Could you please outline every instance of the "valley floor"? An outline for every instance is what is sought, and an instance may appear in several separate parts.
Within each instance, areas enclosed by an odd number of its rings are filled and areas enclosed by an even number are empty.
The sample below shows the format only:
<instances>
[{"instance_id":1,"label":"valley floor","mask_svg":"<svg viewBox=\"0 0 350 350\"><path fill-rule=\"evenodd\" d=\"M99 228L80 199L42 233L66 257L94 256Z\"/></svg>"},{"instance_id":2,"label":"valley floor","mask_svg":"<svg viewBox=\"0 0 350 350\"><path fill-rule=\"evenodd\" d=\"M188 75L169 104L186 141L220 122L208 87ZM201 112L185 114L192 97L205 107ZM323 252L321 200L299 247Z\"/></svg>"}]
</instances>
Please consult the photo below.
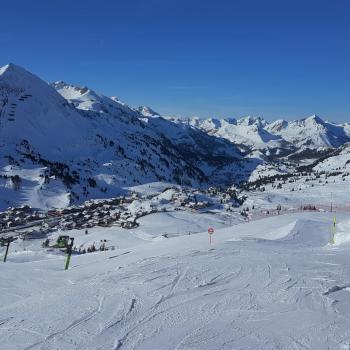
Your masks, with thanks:
<instances>
[{"instance_id":1,"label":"valley floor","mask_svg":"<svg viewBox=\"0 0 350 350\"><path fill-rule=\"evenodd\" d=\"M276 216L246 223L232 222L233 226L219 220L210 246L205 228L208 224L215 225L203 216L202 227L200 213L177 218L165 213L147 217L138 230L130 231L114 228L92 230L86 237L82 232L74 232L77 242L104 236L115 243L115 250L73 256L69 271L63 271L64 256L39 248L41 242L35 242L21 250L21 242L14 243L7 262L0 267L0 328L1 348L8 350L19 349L203 349L350 349L350 214L337 214L337 232L334 245L329 244L331 238L333 213L295 213ZM178 237L164 238L156 234L163 232L165 226ZM191 229L205 232L188 235Z\"/></svg>"}]
</instances>

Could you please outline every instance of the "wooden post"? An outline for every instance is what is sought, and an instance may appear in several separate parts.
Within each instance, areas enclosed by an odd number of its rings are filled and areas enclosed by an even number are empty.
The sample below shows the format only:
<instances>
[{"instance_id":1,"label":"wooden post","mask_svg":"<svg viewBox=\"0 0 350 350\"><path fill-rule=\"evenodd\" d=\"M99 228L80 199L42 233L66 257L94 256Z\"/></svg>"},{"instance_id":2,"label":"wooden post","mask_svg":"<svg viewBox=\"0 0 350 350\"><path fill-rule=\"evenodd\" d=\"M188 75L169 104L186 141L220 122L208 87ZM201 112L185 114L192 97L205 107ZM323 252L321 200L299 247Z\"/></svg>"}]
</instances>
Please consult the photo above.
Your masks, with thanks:
<instances>
[{"instance_id":1,"label":"wooden post","mask_svg":"<svg viewBox=\"0 0 350 350\"><path fill-rule=\"evenodd\" d=\"M72 236L70 239L71 241L67 248L67 253L68 253L65 266L65 270L67 270L69 267L72 251L74 239Z\"/></svg>"},{"instance_id":2,"label":"wooden post","mask_svg":"<svg viewBox=\"0 0 350 350\"><path fill-rule=\"evenodd\" d=\"M9 249L10 244L10 240L8 240L7 243L5 254L3 262L5 263L6 262Z\"/></svg>"},{"instance_id":3,"label":"wooden post","mask_svg":"<svg viewBox=\"0 0 350 350\"><path fill-rule=\"evenodd\" d=\"M8 254L10 243L14 241L14 240L18 238L10 237L6 237L8 238L0 238L1 247L2 246L6 246L6 249L4 257L3 262L6 262Z\"/></svg>"}]
</instances>

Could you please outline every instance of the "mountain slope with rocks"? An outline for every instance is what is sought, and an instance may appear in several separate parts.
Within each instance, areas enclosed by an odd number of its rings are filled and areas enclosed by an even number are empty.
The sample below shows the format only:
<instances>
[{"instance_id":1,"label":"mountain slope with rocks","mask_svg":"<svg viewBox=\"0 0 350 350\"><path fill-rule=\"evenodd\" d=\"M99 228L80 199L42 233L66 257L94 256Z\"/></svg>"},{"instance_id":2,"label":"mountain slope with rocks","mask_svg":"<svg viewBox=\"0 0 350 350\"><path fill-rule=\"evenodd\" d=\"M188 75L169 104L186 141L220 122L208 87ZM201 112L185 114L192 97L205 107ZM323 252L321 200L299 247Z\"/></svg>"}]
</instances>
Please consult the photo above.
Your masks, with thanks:
<instances>
[{"instance_id":1,"label":"mountain slope with rocks","mask_svg":"<svg viewBox=\"0 0 350 350\"><path fill-rule=\"evenodd\" d=\"M210 183L210 174L220 172L220 167L241 161L242 157L235 145L223 139L214 137L189 126L175 124L162 118L154 119L144 119L142 114L117 100L101 95L86 87L82 88L60 82L49 85L36 76L12 63L0 69L0 175L1 207L23 203L45 209L55 206L63 206L91 198L110 197L123 192L125 187L155 181L165 181L190 186L202 186Z\"/></svg>"}]
</instances>

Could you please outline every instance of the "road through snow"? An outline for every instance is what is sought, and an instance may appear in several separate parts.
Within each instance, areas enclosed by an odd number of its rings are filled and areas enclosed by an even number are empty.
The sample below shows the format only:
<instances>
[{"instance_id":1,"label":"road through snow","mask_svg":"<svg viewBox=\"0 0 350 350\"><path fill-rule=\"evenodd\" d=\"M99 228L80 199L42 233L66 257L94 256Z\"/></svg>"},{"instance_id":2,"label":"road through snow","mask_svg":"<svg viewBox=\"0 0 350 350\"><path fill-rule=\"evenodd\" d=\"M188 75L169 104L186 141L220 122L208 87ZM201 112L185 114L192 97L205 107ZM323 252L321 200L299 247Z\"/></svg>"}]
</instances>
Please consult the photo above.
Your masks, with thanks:
<instances>
[{"instance_id":1,"label":"road through snow","mask_svg":"<svg viewBox=\"0 0 350 350\"><path fill-rule=\"evenodd\" d=\"M207 233L160 240L110 252L74 256L70 271L62 271L64 260L60 257L22 263L11 262L1 265L0 276L1 305L0 310L0 336L3 349L114 349L307 349L350 349L350 278L349 267L350 218L348 214L338 214L338 233L335 246L328 245L331 236L332 215L323 213L297 213L273 217L217 230L213 238L213 244L209 247Z\"/></svg>"}]
</instances>

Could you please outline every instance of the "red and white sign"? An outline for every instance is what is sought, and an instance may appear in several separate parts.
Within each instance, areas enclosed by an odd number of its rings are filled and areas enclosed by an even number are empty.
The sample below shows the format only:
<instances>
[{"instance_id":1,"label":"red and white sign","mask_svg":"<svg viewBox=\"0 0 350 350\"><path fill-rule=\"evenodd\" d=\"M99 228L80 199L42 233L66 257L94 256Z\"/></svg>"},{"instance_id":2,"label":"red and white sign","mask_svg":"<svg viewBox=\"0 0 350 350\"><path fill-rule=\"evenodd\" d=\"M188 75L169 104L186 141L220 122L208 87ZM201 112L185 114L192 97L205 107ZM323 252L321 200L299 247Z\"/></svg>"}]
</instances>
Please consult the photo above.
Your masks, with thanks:
<instances>
[{"instance_id":1,"label":"red and white sign","mask_svg":"<svg viewBox=\"0 0 350 350\"><path fill-rule=\"evenodd\" d=\"M210 235L214 233L214 228L210 227L208 228L208 232Z\"/></svg>"}]
</instances>

